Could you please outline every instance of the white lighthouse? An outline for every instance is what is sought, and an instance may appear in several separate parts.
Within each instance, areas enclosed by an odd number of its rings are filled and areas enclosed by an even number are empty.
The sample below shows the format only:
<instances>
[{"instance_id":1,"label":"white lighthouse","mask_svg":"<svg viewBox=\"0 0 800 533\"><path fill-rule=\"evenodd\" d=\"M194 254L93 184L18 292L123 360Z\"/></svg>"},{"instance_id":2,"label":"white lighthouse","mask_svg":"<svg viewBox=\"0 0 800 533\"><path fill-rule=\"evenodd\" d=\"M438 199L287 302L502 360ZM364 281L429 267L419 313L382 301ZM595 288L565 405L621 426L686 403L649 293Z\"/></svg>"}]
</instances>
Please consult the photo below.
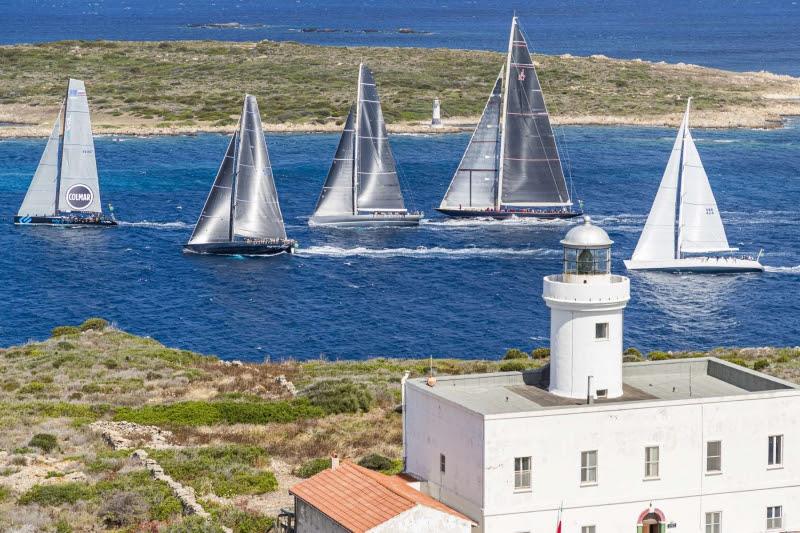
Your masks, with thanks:
<instances>
[{"instance_id":1,"label":"white lighthouse","mask_svg":"<svg viewBox=\"0 0 800 533\"><path fill-rule=\"evenodd\" d=\"M551 326L550 341L551 351L549 392L560 396L579 399L593 398L617 398L623 395L622 377L623 313L630 296L629 280L625 277L611 274L611 246L613 242L605 231L591 223L591 219L587 216L583 224L570 230L561 242L564 250L562 274L546 276L544 280L543 297L551 312Z\"/></svg>"},{"instance_id":2,"label":"white lighthouse","mask_svg":"<svg viewBox=\"0 0 800 533\"><path fill-rule=\"evenodd\" d=\"M441 110L440 101L437 97L433 103L431 126L436 128L444 126L441 119Z\"/></svg>"}]
</instances>

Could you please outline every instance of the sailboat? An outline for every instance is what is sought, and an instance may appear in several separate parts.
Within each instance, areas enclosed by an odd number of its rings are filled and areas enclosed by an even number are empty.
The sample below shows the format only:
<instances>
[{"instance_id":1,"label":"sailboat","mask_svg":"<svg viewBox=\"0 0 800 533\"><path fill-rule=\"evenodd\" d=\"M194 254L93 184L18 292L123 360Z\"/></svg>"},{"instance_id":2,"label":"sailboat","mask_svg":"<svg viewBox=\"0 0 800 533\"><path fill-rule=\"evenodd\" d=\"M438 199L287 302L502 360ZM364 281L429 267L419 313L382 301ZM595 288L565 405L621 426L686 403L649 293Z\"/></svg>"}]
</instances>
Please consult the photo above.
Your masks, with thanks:
<instances>
[{"instance_id":1,"label":"sailboat","mask_svg":"<svg viewBox=\"0 0 800 533\"><path fill-rule=\"evenodd\" d=\"M236 130L229 143L224 157L191 238L184 248L184 252L230 255L272 255L282 253L292 253L297 242L287 238L256 98L250 95L245 95L242 113Z\"/></svg>"},{"instance_id":2,"label":"sailboat","mask_svg":"<svg viewBox=\"0 0 800 533\"><path fill-rule=\"evenodd\" d=\"M67 92L41 158L23 202L13 222L18 225L88 226L117 226L113 216L105 216L102 211L96 162L87 96L84 81L70 79Z\"/></svg>"},{"instance_id":3,"label":"sailboat","mask_svg":"<svg viewBox=\"0 0 800 533\"><path fill-rule=\"evenodd\" d=\"M681 272L759 272L764 270L758 258L736 257L732 255L701 255L706 254L722 254L739 251L730 247L710 184L689 128L691 101L689 97L686 110L656 196L643 230L631 259L623 262L629 270L647 270Z\"/></svg>"},{"instance_id":4,"label":"sailboat","mask_svg":"<svg viewBox=\"0 0 800 533\"><path fill-rule=\"evenodd\" d=\"M421 212L409 212L405 207L395 162L389 142L376 84L372 72L363 62L359 67L357 98L348 115L336 152L314 212L309 221L309 226L417 226L422 216Z\"/></svg>"},{"instance_id":5,"label":"sailboat","mask_svg":"<svg viewBox=\"0 0 800 533\"><path fill-rule=\"evenodd\" d=\"M527 43L519 25L518 18L513 17L505 66L500 72L484 110L438 210L444 214L456 217L487 217L498 219L513 217L529 217L545 219L573 218L582 214L574 209L540 84Z\"/></svg>"}]
</instances>

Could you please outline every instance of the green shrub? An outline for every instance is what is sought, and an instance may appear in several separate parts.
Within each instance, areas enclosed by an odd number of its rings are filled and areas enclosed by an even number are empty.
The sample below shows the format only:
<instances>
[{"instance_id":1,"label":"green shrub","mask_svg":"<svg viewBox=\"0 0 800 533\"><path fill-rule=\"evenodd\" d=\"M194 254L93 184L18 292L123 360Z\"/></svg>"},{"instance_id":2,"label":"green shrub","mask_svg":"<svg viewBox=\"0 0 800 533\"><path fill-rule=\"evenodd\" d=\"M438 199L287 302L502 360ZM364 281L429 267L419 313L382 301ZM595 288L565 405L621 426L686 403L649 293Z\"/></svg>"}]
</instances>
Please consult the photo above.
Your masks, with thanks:
<instances>
[{"instance_id":1,"label":"green shrub","mask_svg":"<svg viewBox=\"0 0 800 533\"><path fill-rule=\"evenodd\" d=\"M517 348L512 348L507 350L502 359L505 360L526 359L528 358L528 354Z\"/></svg>"},{"instance_id":2,"label":"green shrub","mask_svg":"<svg viewBox=\"0 0 800 533\"><path fill-rule=\"evenodd\" d=\"M0 503L1 503L9 499L11 495L11 492L9 488L3 485L0 485Z\"/></svg>"},{"instance_id":3,"label":"green shrub","mask_svg":"<svg viewBox=\"0 0 800 533\"><path fill-rule=\"evenodd\" d=\"M86 320L79 326L79 330L82 331L94 330L101 331L107 328L109 324L107 320L100 318L94 317Z\"/></svg>"},{"instance_id":4,"label":"green shrub","mask_svg":"<svg viewBox=\"0 0 800 533\"><path fill-rule=\"evenodd\" d=\"M32 381L19 389L17 393L24 394L37 394L43 392L47 386L45 384L39 381Z\"/></svg>"},{"instance_id":5,"label":"green shrub","mask_svg":"<svg viewBox=\"0 0 800 533\"><path fill-rule=\"evenodd\" d=\"M770 366L771 363L769 359L762 359L764 358L756 360L753 364L753 369L757 371L760 371Z\"/></svg>"},{"instance_id":6,"label":"green shrub","mask_svg":"<svg viewBox=\"0 0 800 533\"><path fill-rule=\"evenodd\" d=\"M550 348L544 347L539 347L531 351L531 357L534 359L544 359L550 357Z\"/></svg>"},{"instance_id":7,"label":"green shrub","mask_svg":"<svg viewBox=\"0 0 800 533\"><path fill-rule=\"evenodd\" d=\"M75 482L66 483L49 485L36 485L21 495L18 501L20 505L36 504L44 506L56 506L66 504L74 504L81 500L91 500L95 495L93 488L89 485L85 483Z\"/></svg>"},{"instance_id":8,"label":"green shrub","mask_svg":"<svg viewBox=\"0 0 800 533\"><path fill-rule=\"evenodd\" d=\"M629 347L622 353L625 355L636 356L641 358L642 354L637 348L633 347Z\"/></svg>"},{"instance_id":9,"label":"green shrub","mask_svg":"<svg viewBox=\"0 0 800 533\"><path fill-rule=\"evenodd\" d=\"M274 519L242 510L232 506L218 507L213 505L208 505L204 503L203 505L215 520L227 527L232 529L237 533L263 533L269 531L274 523Z\"/></svg>"},{"instance_id":10,"label":"green shrub","mask_svg":"<svg viewBox=\"0 0 800 533\"><path fill-rule=\"evenodd\" d=\"M326 414L321 408L311 405L306 398L288 401L262 402L243 402L229 401L213 402L189 401L163 405L144 406L136 408L119 408L113 419L117 421L128 421L146 425L169 426L194 426L245 423L251 424L286 423L302 419L318 418Z\"/></svg>"},{"instance_id":11,"label":"green shrub","mask_svg":"<svg viewBox=\"0 0 800 533\"><path fill-rule=\"evenodd\" d=\"M390 458L377 454L370 454L363 457L358 463L358 465L371 470L378 471L387 471L393 469L394 463Z\"/></svg>"},{"instance_id":12,"label":"green shrub","mask_svg":"<svg viewBox=\"0 0 800 533\"><path fill-rule=\"evenodd\" d=\"M158 531L165 533L224 533L224 530L217 524L211 522L205 518L195 515L190 515L177 522L171 524L165 528Z\"/></svg>"},{"instance_id":13,"label":"green shrub","mask_svg":"<svg viewBox=\"0 0 800 533\"><path fill-rule=\"evenodd\" d=\"M2 390L6 392L12 392L16 390L20 387L20 385L17 381L13 380L8 380L10 381L5 381L2 386Z\"/></svg>"},{"instance_id":14,"label":"green shrub","mask_svg":"<svg viewBox=\"0 0 800 533\"><path fill-rule=\"evenodd\" d=\"M332 463L331 458L317 458L305 462L295 471L295 475L302 478L309 478L318 473L330 468Z\"/></svg>"},{"instance_id":15,"label":"green shrub","mask_svg":"<svg viewBox=\"0 0 800 533\"><path fill-rule=\"evenodd\" d=\"M143 521L148 517L147 508L147 504L143 497L135 492L118 490L120 491L115 491L103 498L104 499L97 514L105 525L110 528L119 528L133 526Z\"/></svg>"},{"instance_id":16,"label":"green shrub","mask_svg":"<svg viewBox=\"0 0 800 533\"><path fill-rule=\"evenodd\" d=\"M75 346L74 344L67 341L58 341L60 342L56 343L56 347L60 350L72 350L76 347Z\"/></svg>"},{"instance_id":17,"label":"green shrub","mask_svg":"<svg viewBox=\"0 0 800 533\"><path fill-rule=\"evenodd\" d=\"M51 330L51 337L55 338L65 336L75 336L80 334L80 328L73 326L57 326Z\"/></svg>"},{"instance_id":18,"label":"green shrub","mask_svg":"<svg viewBox=\"0 0 800 533\"><path fill-rule=\"evenodd\" d=\"M775 360L778 363L787 363L791 361L791 357L788 355L784 354L777 357Z\"/></svg>"},{"instance_id":19,"label":"green shrub","mask_svg":"<svg viewBox=\"0 0 800 533\"><path fill-rule=\"evenodd\" d=\"M73 528L65 518L60 518L55 524L55 533L73 533Z\"/></svg>"},{"instance_id":20,"label":"green shrub","mask_svg":"<svg viewBox=\"0 0 800 533\"><path fill-rule=\"evenodd\" d=\"M723 360L746 368L750 368L746 360L742 358L738 357L723 357Z\"/></svg>"},{"instance_id":21,"label":"green shrub","mask_svg":"<svg viewBox=\"0 0 800 533\"><path fill-rule=\"evenodd\" d=\"M167 484L162 481L154 480L146 470L139 470L122 474L118 474L96 484L94 489L100 500L106 502L113 494L121 492L133 492L146 503L145 507L150 520L163 521L171 519L182 514L182 506L179 500L175 497Z\"/></svg>"},{"instance_id":22,"label":"green shrub","mask_svg":"<svg viewBox=\"0 0 800 533\"><path fill-rule=\"evenodd\" d=\"M661 351L652 351L648 353L647 359L651 361L658 361L671 359L672 357L671 355L665 352Z\"/></svg>"},{"instance_id":23,"label":"green shrub","mask_svg":"<svg viewBox=\"0 0 800 533\"><path fill-rule=\"evenodd\" d=\"M328 414L368 412L373 405L374 399L372 395L365 385L347 380L325 380L313 385L303 393L308 399L312 405L320 408Z\"/></svg>"},{"instance_id":24,"label":"green shrub","mask_svg":"<svg viewBox=\"0 0 800 533\"><path fill-rule=\"evenodd\" d=\"M527 370L530 365L528 361L522 360L510 360L502 363L499 368L500 372L522 371Z\"/></svg>"}]
</instances>

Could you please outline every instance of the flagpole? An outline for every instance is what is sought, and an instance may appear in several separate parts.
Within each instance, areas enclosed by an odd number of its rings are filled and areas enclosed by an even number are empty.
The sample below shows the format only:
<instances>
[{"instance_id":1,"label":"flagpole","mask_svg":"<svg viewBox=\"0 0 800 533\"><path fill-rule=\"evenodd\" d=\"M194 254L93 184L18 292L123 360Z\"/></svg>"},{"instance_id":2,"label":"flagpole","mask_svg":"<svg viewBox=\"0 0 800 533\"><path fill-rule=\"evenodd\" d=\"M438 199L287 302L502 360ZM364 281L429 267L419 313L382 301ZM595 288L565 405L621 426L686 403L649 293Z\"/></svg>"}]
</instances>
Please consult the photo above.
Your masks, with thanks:
<instances>
[{"instance_id":1,"label":"flagpole","mask_svg":"<svg viewBox=\"0 0 800 533\"><path fill-rule=\"evenodd\" d=\"M562 499L558 514L556 530L556 533L562 533L562 519L563 507L564 503Z\"/></svg>"}]
</instances>

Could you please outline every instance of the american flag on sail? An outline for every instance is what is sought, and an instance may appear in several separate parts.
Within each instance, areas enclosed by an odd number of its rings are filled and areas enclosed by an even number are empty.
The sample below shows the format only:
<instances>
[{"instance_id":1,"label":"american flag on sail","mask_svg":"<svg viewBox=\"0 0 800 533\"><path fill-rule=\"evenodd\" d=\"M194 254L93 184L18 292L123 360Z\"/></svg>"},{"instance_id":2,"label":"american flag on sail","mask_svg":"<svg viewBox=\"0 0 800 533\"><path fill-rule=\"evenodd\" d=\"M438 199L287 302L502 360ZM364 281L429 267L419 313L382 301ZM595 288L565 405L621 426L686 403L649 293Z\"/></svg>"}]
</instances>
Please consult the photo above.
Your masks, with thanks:
<instances>
[{"instance_id":1,"label":"american flag on sail","mask_svg":"<svg viewBox=\"0 0 800 533\"><path fill-rule=\"evenodd\" d=\"M73 97L82 96L86 96L86 91L83 89L70 89L69 92L69 96Z\"/></svg>"}]
</instances>

